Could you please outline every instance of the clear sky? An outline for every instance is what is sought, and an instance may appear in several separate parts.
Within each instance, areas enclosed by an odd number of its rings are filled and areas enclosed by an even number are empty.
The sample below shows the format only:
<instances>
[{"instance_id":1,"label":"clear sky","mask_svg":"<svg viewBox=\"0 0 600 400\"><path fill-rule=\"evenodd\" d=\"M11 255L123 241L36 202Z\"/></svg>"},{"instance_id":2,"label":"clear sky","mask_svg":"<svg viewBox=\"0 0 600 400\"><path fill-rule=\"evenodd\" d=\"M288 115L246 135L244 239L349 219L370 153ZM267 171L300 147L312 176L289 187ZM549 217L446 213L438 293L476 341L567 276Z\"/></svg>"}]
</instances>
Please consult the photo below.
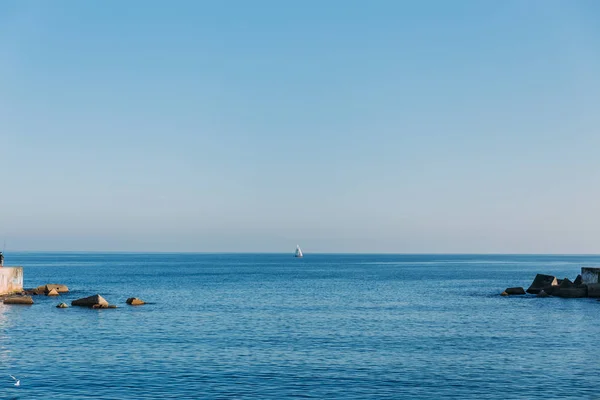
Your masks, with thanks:
<instances>
[{"instance_id":1,"label":"clear sky","mask_svg":"<svg viewBox=\"0 0 600 400\"><path fill-rule=\"evenodd\" d=\"M0 234L10 250L219 251L292 252L298 243L309 252L600 253L600 2L571 0L439 1L362 0L84 1L0 1Z\"/></svg>"}]
</instances>

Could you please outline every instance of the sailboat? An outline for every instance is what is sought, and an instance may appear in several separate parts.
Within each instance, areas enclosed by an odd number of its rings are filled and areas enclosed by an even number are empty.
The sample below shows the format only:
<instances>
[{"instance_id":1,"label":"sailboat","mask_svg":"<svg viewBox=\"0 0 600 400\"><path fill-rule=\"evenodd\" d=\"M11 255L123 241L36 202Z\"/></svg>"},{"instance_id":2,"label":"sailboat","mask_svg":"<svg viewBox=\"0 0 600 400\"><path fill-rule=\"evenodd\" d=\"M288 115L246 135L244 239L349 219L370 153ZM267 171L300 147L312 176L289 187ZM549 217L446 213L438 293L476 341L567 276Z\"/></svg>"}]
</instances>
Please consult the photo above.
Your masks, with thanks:
<instances>
[{"instance_id":1,"label":"sailboat","mask_svg":"<svg viewBox=\"0 0 600 400\"><path fill-rule=\"evenodd\" d=\"M302 250L300 248L298 244L296 247L295 253L295 257L298 258L302 258L303 256Z\"/></svg>"}]
</instances>

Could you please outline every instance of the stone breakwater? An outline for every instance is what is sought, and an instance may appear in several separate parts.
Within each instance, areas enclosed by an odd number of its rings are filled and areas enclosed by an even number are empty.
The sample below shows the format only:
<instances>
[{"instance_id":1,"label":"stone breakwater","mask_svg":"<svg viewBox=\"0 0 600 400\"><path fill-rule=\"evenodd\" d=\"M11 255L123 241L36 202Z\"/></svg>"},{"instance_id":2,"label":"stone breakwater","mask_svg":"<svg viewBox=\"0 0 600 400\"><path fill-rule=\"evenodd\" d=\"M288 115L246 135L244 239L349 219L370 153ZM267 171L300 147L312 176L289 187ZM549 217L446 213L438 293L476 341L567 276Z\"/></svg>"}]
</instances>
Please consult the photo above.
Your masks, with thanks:
<instances>
[{"instance_id":1,"label":"stone breakwater","mask_svg":"<svg viewBox=\"0 0 600 400\"><path fill-rule=\"evenodd\" d=\"M5 304L34 305L33 296L59 297L69 293L69 288L63 284L46 284L35 288L27 289L18 291L14 291L0 296L0 300ZM71 303L72 306L86 307L95 309L116 308L117 306L109 303L105 298L98 294L74 300ZM142 300L135 297L129 297L125 303L134 306L147 304ZM60 308L67 308L69 307L66 303L62 302L55 307Z\"/></svg>"},{"instance_id":2,"label":"stone breakwater","mask_svg":"<svg viewBox=\"0 0 600 400\"><path fill-rule=\"evenodd\" d=\"M560 279L551 275L537 274L527 290L521 287L516 287L508 288L500 294L504 296L532 294L541 297L548 297L552 296L564 298L600 298L600 268L595 268L583 267L579 275L572 281L567 278Z\"/></svg>"}]
</instances>

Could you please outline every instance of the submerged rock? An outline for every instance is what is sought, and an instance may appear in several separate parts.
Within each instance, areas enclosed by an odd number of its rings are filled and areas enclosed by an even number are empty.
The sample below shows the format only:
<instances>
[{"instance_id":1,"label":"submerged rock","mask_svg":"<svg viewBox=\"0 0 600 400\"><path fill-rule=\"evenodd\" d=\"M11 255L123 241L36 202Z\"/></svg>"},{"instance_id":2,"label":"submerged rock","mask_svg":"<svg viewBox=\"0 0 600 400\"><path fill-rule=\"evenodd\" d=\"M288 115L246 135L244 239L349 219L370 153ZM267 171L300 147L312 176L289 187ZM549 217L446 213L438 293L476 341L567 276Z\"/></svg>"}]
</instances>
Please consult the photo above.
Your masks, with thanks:
<instances>
[{"instance_id":1,"label":"submerged rock","mask_svg":"<svg viewBox=\"0 0 600 400\"><path fill-rule=\"evenodd\" d=\"M504 296L509 296L509 294L505 291L504 291L499 295Z\"/></svg>"},{"instance_id":2,"label":"submerged rock","mask_svg":"<svg viewBox=\"0 0 600 400\"><path fill-rule=\"evenodd\" d=\"M524 295L526 294L525 290L521 287L510 287L512 288L507 288L504 292L508 294L509 295Z\"/></svg>"},{"instance_id":3,"label":"submerged rock","mask_svg":"<svg viewBox=\"0 0 600 400\"><path fill-rule=\"evenodd\" d=\"M84 298L79 299L72 301L71 305L76 306L96 308L108 308L108 301L98 294Z\"/></svg>"},{"instance_id":4,"label":"submerged rock","mask_svg":"<svg viewBox=\"0 0 600 400\"><path fill-rule=\"evenodd\" d=\"M59 304L55 307L60 308L67 308L69 307L65 302Z\"/></svg>"},{"instance_id":5,"label":"submerged rock","mask_svg":"<svg viewBox=\"0 0 600 400\"><path fill-rule=\"evenodd\" d=\"M542 274L537 274L532 283L526 292L532 294L538 294L542 289L548 293L547 288L559 285L555 276L546 275Z\"/></svg>"},{"instance_id":6,"label":"submerged rock","mask_svg":"<svg viewBox=\"0 0 600 400\"><path fill-rule=\"evenodd\" d=\"M50 290L46 295L49 296L58 296L59 294L59 292L55 289Z\"/></svg>"},{"instance_id":7,"label":"submerged rock","mask_svg":"<svg viewBox=\"0 0 600 400\"><path fill-rule=\"evenodd\" d=\"M11 304L26 305L30 305L34 304L33 300L31 296L12 296L5 299L4 300L4 304Z\"/></svg>"},{"instance_id":8,"label":"submerged rock","mask_svg":"<svg viewBox=\"0 0 600 400\"><path fill-rule=\"evenodd\" d=\"M106 304L96 304L91 307L91 308L96 309L113 309L118 307L116 305Z\"/></svg>"},{"instance_id":9,"label":"submerged rock","mask_svg":"<svg viewBox=\"0 0 600 400\"><path fill-rule=\"evenodd\" d=\"M134 298L128 298L126 301L127 304L132 305L144 305L145 303L145 302L138 298L132 297Z\"/></svg>"}]
</instances>

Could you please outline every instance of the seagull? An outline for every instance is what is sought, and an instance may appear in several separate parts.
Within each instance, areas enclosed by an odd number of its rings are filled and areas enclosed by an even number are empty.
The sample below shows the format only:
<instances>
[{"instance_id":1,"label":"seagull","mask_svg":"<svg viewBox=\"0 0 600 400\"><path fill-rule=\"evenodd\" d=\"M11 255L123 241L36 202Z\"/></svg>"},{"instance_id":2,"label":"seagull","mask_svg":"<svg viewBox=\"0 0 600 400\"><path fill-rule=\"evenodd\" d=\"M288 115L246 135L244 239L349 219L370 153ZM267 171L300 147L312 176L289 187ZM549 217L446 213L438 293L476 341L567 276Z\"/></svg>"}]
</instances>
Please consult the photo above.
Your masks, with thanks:
<instances>
[{"instance_id":1,"label":"seagull","mask_svg":"<svg viewBox=\"0 0 600 400\"><path fill-rule=\"evenodd\" d=\"M15 377L11 375L8 375L14 380L15 380L14 386L20 386L20 380Z\"/></svg>"}]
</instances>

